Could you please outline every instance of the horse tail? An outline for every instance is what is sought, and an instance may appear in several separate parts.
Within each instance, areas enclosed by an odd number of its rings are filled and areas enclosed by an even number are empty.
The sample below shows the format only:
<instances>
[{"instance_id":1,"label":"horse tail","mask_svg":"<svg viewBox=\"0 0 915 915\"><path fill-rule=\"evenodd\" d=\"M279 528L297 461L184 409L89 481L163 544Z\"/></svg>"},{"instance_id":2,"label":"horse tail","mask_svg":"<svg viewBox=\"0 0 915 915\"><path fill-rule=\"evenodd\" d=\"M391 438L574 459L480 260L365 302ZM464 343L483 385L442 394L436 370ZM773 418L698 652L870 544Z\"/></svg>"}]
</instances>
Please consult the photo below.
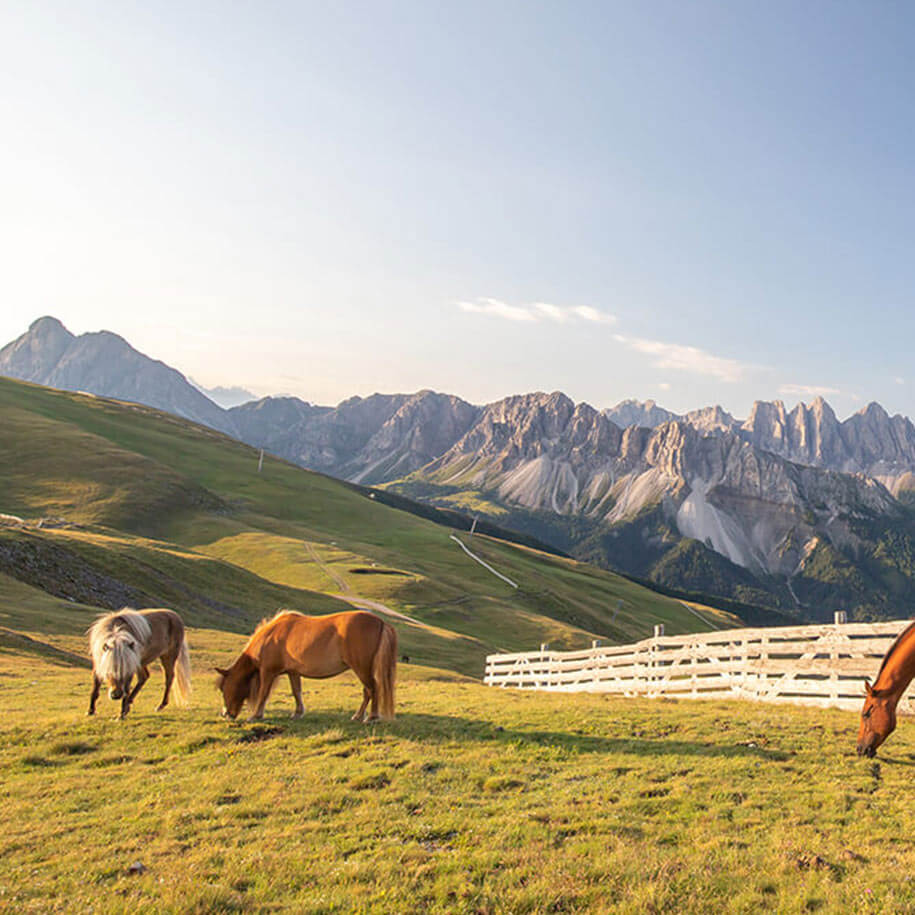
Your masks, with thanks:
<instances>
[{"instance_id":1,"label":"horse tail","mask_svg":"<svg viewBox=\"0 0 915 915\"><path fill-rule=\"evenodd\" d=\"M176 703L182 706L188 705L190 701L191 689L191 670L189 649L186 636L182 634L181 646L175 665L175 672L174 687Z\"/></svg>"},{"instance_id":2,"label":"horse tail","mask_svg":"<svg viewBox=\"0 0 915 915\"><path fill-rule=\"evenodd\" d=\"M378 705L379 714L382 719L394 719L395 686L397 659L397 637L396 630L386 622L382 621L382 631L372 664L372 673Z\"/></svg>"}]
</instances>

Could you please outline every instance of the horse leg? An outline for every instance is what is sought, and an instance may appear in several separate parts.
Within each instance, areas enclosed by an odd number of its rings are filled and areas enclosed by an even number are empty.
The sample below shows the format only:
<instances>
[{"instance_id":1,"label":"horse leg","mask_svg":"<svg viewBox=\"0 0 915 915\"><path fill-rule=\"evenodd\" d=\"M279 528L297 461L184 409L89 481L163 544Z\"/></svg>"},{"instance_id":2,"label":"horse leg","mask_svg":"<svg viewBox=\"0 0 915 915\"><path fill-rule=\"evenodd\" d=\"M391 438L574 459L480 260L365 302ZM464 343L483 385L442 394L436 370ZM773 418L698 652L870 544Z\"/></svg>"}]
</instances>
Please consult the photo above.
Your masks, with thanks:
<instances>
[{"instance_id":1,"label":"horse leg","mask_svg":"<svg viewBox=\"0 0 915 915\"><path fill-rule=\"evenodd\" d=\"M131 684L132 676L124 684L122 693L121 704L120 718L125 719L130 709L131 697Z\"/></svg>"},{"instance_id":2,"label":"horse leg","mask_svg":"<svg viewBox=\"0 0 915 915\"><path fill-rule=\"evenodd\" d=\"M101 685L101 681L93 672L93 685L90 697L89 707L87 713L88 716L92 716L95 714L96 706L100 691Z\"/></svg>"},{"instance_id":3,"label":"horse leg","mask_svg":"<svg viewBox=\"0 0 915 915\"><path fill-rule=\"evenodd\" d=\"M380 720L378 713L378 707L377 690L373 687L371 691L371 707L369 716L365 720L368 722L374 722Z\"/></svg>"},{"instance_id":4,"label":"horse leg","mask_svg":"<svg viewBox=\"0 0 915 915\"><path fill-rule=\"evenodd\" d=\"M290 671L288 675L293 696L295 700L296 706L292 716L294 718L304 718L305 710L302 698L301 687L301 677L298 673Z\"/></svg>"},{"instance_id":5,"label":"horse leg","mask_svg":"<svg viewBox=\"0 0 915 915\"><path fill-rule=\"evenodd\" d=\"M136 684L129 696L129 704L132 704L136 696L149 677L149 672L148 667L142 666L138 672Z\"/></svg>"},{"instance_id":6,"label":"horse leg","mask_svg":"<svg viewBox=\"0 0 915 915\"><path fill-rule=\"evenodd\" d=\"M365 685L363 688L363 700L357 712L353 715L351 720L356 721L362 721L367 707L371 697L370 689Z\"/></svg>"},{"instance_id":7,"label":"horse leg","mask_svg":"<svg viewBox=\"0 0 915 915\"><path fill-rule=\"evenodd\" d=\"M174 677L175 659L169 655L163 655L160 660L162 665L165 676L165 684L163 697L160 703L157 707L156 711L161 711L168 705L170 692Z\"/></svg>"},{"instance_id":8,"label":"horse leg","mask_svg":"<svg viewBox=\"0 0 915 915\"><path fill-rule=\"evenodd\" d=\"M369 665L368 670L363 673L360 669L353 668L357 676L363 684L363 700L358 712L354 715L352 720L360 720L368 722L378 720L377 707L377 694L374 681L371 670L371 665ZM371 712L367 719L364 717L366 708L371 701Z\"/></svg>"},{"instance_id":9,"label":"horse leg","mask_svg":"<svg viewBox=\"0 0 915 915\"><path fill-rule=\"evenodd\" d=\"M247 720L250 721L261 720L263 717L265 705L273 683L277 675L276 671L270 671L261 667L258 692L252 713Z\"/></svg>"}]
</instances>

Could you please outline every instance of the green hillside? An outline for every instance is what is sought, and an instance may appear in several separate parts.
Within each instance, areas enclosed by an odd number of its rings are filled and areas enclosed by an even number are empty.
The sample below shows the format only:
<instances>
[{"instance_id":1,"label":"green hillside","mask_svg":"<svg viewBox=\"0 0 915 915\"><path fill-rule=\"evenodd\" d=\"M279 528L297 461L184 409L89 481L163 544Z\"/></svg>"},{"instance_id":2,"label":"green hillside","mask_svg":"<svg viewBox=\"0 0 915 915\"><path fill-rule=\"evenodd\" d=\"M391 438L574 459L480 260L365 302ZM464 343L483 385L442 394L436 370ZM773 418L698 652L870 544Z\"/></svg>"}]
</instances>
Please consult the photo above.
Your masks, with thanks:
<instances>
[{"instance_id":1,"label":"green hillside","mask_svg":"<svg viewBox=\"0 0 915 915\"><path fill-rule=\"evenodd\" d=\"M519 586L515 589L469 557L452 538L456 531L415 514L385 505L372 493L267 456L258 472L258 451L213 431L145 407L0 379L0 616L0 626L57 649L79 650L86 623L99 607L166 605L179 610L192 626L246 633L257 620L283 606L317 614L360 605L390 614L400 634L402 650L414 662L479 676L488 651L531 649L545 641L557 648L580 647L594 638L625 642L645 636L660 621L673 633L735 624L735 618L703 607L699 615L682 604L606 571L490 537L457 535L478 556Z\"/></svg>"}]
</instances>

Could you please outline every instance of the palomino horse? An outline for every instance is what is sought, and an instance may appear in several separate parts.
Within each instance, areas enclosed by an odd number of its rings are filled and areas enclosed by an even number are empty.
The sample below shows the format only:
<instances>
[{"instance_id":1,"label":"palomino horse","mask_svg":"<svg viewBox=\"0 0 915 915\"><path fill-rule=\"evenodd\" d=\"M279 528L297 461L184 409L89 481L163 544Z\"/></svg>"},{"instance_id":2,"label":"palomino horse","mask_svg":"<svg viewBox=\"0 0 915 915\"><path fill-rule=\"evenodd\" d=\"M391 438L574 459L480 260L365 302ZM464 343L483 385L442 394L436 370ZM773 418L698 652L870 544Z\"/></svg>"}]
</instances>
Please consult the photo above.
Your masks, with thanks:
<instances>
[{"instance_id":1,"label":"palomino horse","mask_svg":"<svg viewBox=\"0 0 915 915\"><path fill-rule=\"evenodd\" d=\"M900 634L885 655L873 686L865 679L866 697L862 711L857 747L857 754L874 758L877 749L896 727L896 708L898 702L915 675L915 623L912 623Z\"/></svg>"},{"instance_id":2,"label":"palomino horse","mask_svg":"<svg viewBox=\"0 0 915 915\"><path fill-rule=\"evenodd\" d=\"M373 614L362 611L345 612L319 617L308 616L293 611L281 610L272 619L263 621L255 630L239 657L229 669L216 669L220 676L219 684L224 700L223 715L235 719L247 699L251 709L250 720L262 719L266 702L275 679L285 673L289 678L296 704L294 718L305 715L301 694L301 677L329 678L351 668L363 684L363 701L352 720L362 720L367 706L371 701L370 721L394 716L394 698L397 655L397 637L394 628Z\"/></svg>"},{"instance_id":3,"label":"palomino horse","mask_svg":"<svg viewBox=\"0 0 915 915\"><path fill-rule=\"evenodd\" d=\"M125 718L134 699L149 677L148 665L159 658L165 673L165 691L157 711L166 707L174 680L177 703L186 705L190 695L190 660L183 622L176 612L168 609L148 609L140 611L126 608L100 617L88 631L93 668L93 684L88 713L93 716L102 683L108 683L110 699L121 699L121 719ZM131 691L131 681L135 674L138 679Z\"/></svg>"}]
</instances>

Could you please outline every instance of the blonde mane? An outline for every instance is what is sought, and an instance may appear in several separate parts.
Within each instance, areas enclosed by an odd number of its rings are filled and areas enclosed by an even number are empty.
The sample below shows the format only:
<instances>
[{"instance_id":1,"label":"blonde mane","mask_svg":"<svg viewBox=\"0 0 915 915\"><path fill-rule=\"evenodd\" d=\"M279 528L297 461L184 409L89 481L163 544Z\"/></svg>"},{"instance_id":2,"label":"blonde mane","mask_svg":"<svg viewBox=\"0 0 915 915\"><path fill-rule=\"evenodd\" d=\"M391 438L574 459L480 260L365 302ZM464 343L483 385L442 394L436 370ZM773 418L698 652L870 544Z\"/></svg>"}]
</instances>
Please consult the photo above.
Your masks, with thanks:
<instances>
[{"instance_id":1,"label":"blonde mane","mask_svg":"<svg viewBox=\"0 0 915 915\"><path fill-rule=\"evenodd\" d=\"M129 607L100 616L87 632L94 669L100 680L120 679L135 672L141 665L143 649L152 635L150 624L142 614Z\"/></svg>"},{"instance_id":2,"label":"blonde mane","mask_svg":"<svg viewBox=\"0 0 915 915\"><path fill-rule=\"evenodd\" d=\"M258 637L262 635L267 628L268 628L280 618L288 614L302 615L296 611L281 608L271 617L261 619L245 646L245 650L257 643Z\"/></svg>"}]
</instances>

